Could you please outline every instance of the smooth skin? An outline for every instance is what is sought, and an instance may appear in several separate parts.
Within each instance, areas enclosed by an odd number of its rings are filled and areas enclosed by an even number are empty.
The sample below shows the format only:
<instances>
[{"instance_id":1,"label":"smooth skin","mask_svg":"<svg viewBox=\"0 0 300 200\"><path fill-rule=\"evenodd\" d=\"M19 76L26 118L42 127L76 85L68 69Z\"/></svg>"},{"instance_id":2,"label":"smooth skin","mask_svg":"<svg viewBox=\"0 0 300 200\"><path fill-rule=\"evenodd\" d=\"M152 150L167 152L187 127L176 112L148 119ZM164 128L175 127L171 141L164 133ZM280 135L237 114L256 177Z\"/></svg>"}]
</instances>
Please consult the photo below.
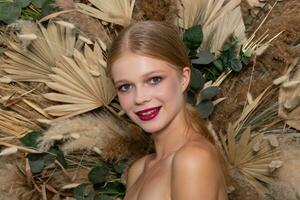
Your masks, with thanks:
<instances>
[{"instance_id":1,"label":"smooth skin","mask_svg":"<svg viewBox=\"0 0 300 200\"><path fill-rule=\"evenodd\" d=\"M199 134L189 127L184 114L185 103L184 96L184 92L188 86L191 73L190 68L184 67L179 74L171 64L161 60L131 53L125 53L113 63L111 72L121 106L128 116L138 125L147 132L151 133L155 144L155 153L143 157L135 162L129 169L127 181L125 200L227 200L225 189L224 179L217 153L215 147ZM156 117L149 121L142 121L135 112L158 106L162 107Z\"/></svg>"}]
</instances>

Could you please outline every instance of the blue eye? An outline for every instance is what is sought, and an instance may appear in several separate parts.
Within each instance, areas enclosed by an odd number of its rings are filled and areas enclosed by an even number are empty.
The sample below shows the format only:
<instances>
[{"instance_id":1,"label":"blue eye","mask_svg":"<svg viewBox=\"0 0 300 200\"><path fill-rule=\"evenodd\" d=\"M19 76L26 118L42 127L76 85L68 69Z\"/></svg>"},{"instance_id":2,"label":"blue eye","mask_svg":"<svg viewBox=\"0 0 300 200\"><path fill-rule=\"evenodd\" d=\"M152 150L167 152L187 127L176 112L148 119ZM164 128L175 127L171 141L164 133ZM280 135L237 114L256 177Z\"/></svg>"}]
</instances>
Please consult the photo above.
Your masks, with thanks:
<instances>
[{"instance_id":1,"label":"blue eye","mask_svg":"<svg viewBox=\"0 0 300 200\"><path fill-rule=\"evenodd\" d=\"M117 88L118 91L123 92L127 92L132 86L129 84L125 84L120 86Z\"/></svg>"},{"instance_id":2,"label":"blue eye","mask_svg":"<svg viewBox=\"0 0 300 200\"><path fill-rule=\"evenodd\" d=\"M152 77L149 82L151 83L149 84L155 85L161 82L162 78L158 76L154 77Z\"/></svg>"}]
</instances>

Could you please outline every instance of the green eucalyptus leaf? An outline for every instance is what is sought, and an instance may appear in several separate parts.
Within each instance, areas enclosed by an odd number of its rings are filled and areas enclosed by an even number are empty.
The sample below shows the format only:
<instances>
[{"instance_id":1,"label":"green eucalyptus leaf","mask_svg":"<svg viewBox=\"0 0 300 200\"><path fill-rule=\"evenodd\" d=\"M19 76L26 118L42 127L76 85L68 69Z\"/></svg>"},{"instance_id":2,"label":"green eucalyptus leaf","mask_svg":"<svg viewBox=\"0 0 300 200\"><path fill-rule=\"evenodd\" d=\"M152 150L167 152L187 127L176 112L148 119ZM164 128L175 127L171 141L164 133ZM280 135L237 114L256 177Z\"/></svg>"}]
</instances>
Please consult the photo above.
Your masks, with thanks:
<instances>
[{"instance_id":1,"label":"green eucalyptus leaf","mask_svg":"<svg viewBox=\"0 0 300 200\"><path fill-rule=\"evenodd\" d=\"M15 1L15 5L16 4L22 8L24 8L28 6L29 6L29 5L31 2L31 0L13 0Z\"/></svg>"},{"instance_id":2,"label":"green eucalyptus leaf","mask_svg":"<svg viewBox=\"0 0 300 200\"><path fill-rule=\"evenodd\" d=\"M45 162L45 155L47 154L43 153L41 154L29 153L27 156L27 157L29 161L30 168L32 173L38 173L42 172L43 168L44 170Z\"/></svg>"},{"instance_id":3,"label":"green eucalyptus leaf","mask_svg":"<svg viewBox=\"0 0 300 200\"><path fill-rule=\"evenodd\" d=\"M205 82L205 78L204 80L202 73L197 69L193 67L192 66L192 71L190 85L191 88L196 91L202 88L203 88Z\"/></svg>"},{"instance_id":4,"label":"green eucalyptus leaf","mask_svg":"<svg viewBox=\"0 0 300 200\"><path fill-rule=\"evenodd\" d=\"M227 52L228 52L227 56L228 54L228 59L231 60L236 59L236 56L235 47L230 48Z\"/></svg>"},{"instance_id":5,"label":"green eucalyptus leaf","mask_svg":"<svg viewBox=\"0 0 300 200\"><path fill-rule=\"evenodd\" d=\"M52 146L49 151L53 156L54 153L54 159L56 159L62 166L66 168L67 167L67 163L65 159L64 154L57 146Z\"/></svg>"},{"instance_id":6,"label":"green eucalyptus leaf","mask_svg":"<svg viewBox=\"0 0 300 200\"><path fill-rule=\"evenodd\" d=\"M114 200L114 198L107 195L98 195L100 196L96 196L95 200Z\"/></svg>"},{"instance_id":7,"label":"green eucalyptus leaf","mask_svg":"<svg viewBox=\"0 0 300 200\"><path fill-rule=\"evenodd\" d=\"M202 118L208 118L212 113L214 109L214 105L213 105L212 101L206 100L208 101L204 101L198 104L196 108L198 112Z\"/></svg>"},{"instance_id":8,"label":"green eucalyptus leaf","mask_svg":"<svg viewBox=\"0 0 300 200\"><path fill-rule=\"evenodd\" d=\"M94 191L90 191L88 195L84 200L94 200L95 196L96 196L96 192Z\"/></svg>"},{"instance_id":9,"label":"green eucalyptus leaf","mask_svg":"<svg viewBox=\"0 0 300 200\"><path fill-rule=\"evenodd\" d=\"M42 8L48 1L49 3L49 0L32 0L33 5L38 8Z\"/></svg>"},{"instance_id":10,"label":"green eucalyptus leaf","mask_svg":"<svg viewBox=\"0 0 300 200\"><path fill-rule=\"evenodd\" d=\"M112 195L117 193L122 194L126 193L125 192L125 187L122 183L118 182L114 181L116 182L108 182L105 186L100 189L100 191L105 193L108 194L112 194Z\"/></svg>"},{"instance_id":11,"label":"green eucalyptus leaf","mask_svg":"<svg viewBox=\"0 0 300 200\"><path fill-rule=\"evenodd\" d=\"M194 92L190 90L188 90L186 96L187 94L187 102L192 105L195 105L196 104L196 100Z\"/></svg>"},{"instance_id":12,"label":"green eucalyptus leaf","mask_svg":"<svg viewBox=\"0 0 300 200\"><path fill-rule=\"evenodd\" d=\"M192 58L192 63L195 64L207 65L208 64L214 61L215 58L213 54L210 52L206 50L205 51L201 51L197 54L195 55L199 58L193 59Z\"/></svg>"},{"instance_id":13,"label":"green eucalyptus leaf","mask_svg":"<svg viewBox=\"0 0 300 200\"><path fill-rule=\"evenodd\" d=\"M242 64L240 60L236 58L231 60L230 65L234 72L235 71L237 72L241 71L242 68Z\"/></svg>"},{"instance_id":14,"label":"green eucalyptus leaf","mask_svg":"<svg viewBox=\"0 0 300 200\"><path fill-rule=\"evenodd\" d=\"M223 64L221 60L217 59L218 60L214 60L213 63L213 64L218 71L223 72L224 70Z\"/></svg>"},{"instance_id":15,"label":"green eucalyptus leaf","mask_svg":"<svg viewBox=\"0 0 300 200\"><path fill-rule=\"evenodd\" d=\"M250 57L243 56L241 57L241 61L244 65L248 65L250 62Z\"/></svg>"},{"instance_id":16,"label":"green eucalyptus leaf","mask_svg":"<svg viewBox=\"0 0 300 200\"><path fill-rule=\"evenodd\" d=\"M223 46L223 51L226 51L230 49L231 47L230 43L226 42Z\"/></svg>"},{"instance_id":17,"label":"green eucalyptus leaf","mask_svg":"<svg viewBox=\"0 0 300 200\"><path fill-rule=\"evenodd\" d=\"M84 183L82 184L81 184L74 189L73 192L73 196L74 196L76 200L86 200L85 195L86 197L86 186L87 188L88 184Z\"/></svg>"},{"instance_id":18,"label":"green eucalyptus leaf","mask_svg":"<svg viewBox=\"0 0 300 200\"><path fill-rule=\"evenodd\" d=\"M53 4L54 0L49 0L42 6L41 11L41 17L42 17L46 16L53 12Z\"/></svg>"},{"instance_id":19,"label":"green eucalyptus leaf","mask_svg":"<svg viewBox=\"0 0 300 200\"><path fill-rule=\"evenodd\" d=\"M25 146L28 147L37 148L38 143L38 139L43 135L41 134L43 133L34 131L32 132L27 133L24 137L20 138L20 142Z\"/></svg>"},{"instance_id":20,"label":"green eucalyptus leaf","mask_svg":"<svg viewBox=\"0 0 300 200\"><path fill-rule=\"evenodd\" d=\"M210 100L220 92L220 88L216 86L211 86L213 87L209 87L204 89L200 92L200 100L202 101L206 100Z\"/></svg>"},{"instance_id":21,"label":"green eucalyptus leaf","mask_svg":"<svg viewBox=\"0 0 300 200\"><path fill-rule=\"evenodd\" d=\"M0 3L0 21L2 21L6 23L7 24L13 23L14 22L20 17L21 13L21 6L18 5L14 3Z\"/></svg>"},{"instance_id":22,"label":"green eucalyptus leaf","mask_svg":"<svg viewBox=\"0 0 300 200\"><path fill-rule=\"evenodd\" d=\"M55 0L33 0L32 2L35 6L36 7L40 9L41 9L41 17L45 16L51 13L53 9L52 3L53 5L54 1Z\"/></svg>"},{"instance_id":23,"label":"green eucalyptus leaf","mask_svg":"<svg viewBox=\"0 0 300 200\"><path fill-rule=\"evenodd\" d=\"M88 177L91 183L92 182L94 184L101 183L105 182L109 173L110 172L108 167L104 165L100 165L102 166L97 166L95 167L89 172Z\"/></svg>"},{"instance_id":24,"label":"green eucalyptus leaf","mask_svg":"<svg viewBox=\"0 0 300 200\"><path fill-rule=\"evenodd\" d=\"M122 174L124 171L127 165L127 161L125 160L120 160L120 161L114 164L113 167L116 172Z\"/></svg>"},{"instance_id":25,"label":"green eucalyptus leaf","mask_svg":"<svg viewBox=\"0 0 300 200\"><path fill-rule=\"evenodd\" d=\"M186 30L183 35L183 40L185 44L190 50L194 50L198 49L202 42L203 38L203 34L202 29L200 25L196 25Z\"/></svg>"}]
</instances>

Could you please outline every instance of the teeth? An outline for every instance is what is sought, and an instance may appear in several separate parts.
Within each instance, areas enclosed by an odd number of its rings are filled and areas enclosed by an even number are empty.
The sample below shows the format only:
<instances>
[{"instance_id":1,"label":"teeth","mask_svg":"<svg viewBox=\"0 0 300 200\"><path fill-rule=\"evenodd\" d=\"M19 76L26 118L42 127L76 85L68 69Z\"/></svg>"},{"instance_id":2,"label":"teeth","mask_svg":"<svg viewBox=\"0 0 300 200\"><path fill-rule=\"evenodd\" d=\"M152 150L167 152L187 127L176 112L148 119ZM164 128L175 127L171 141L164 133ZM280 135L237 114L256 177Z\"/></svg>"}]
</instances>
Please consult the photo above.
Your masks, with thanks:
<instances>
[{"instance_id":1,"label":"teeth","mask_svg":"<svg viewBox=\"0 0 300 200\"><path fill-rule=\"evenodd\" d=\"M148 111L148 112L141 113L141 115L148 115L153 113L154 111L153 109L152 111Z\"/></svg>"}]
</instances>

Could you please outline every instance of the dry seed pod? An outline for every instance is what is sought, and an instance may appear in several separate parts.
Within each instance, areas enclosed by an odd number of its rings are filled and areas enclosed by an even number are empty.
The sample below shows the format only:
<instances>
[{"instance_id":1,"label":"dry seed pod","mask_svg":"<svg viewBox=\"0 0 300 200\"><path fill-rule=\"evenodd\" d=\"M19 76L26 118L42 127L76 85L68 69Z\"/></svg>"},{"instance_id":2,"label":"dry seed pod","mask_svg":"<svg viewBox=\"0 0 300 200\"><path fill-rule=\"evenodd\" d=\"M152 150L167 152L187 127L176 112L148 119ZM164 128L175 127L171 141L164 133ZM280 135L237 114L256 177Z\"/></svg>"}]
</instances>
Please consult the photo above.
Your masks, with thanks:
<instances>
[{"instance_id":1,"label":"dry seed pod","mask_svg":"<svg viewBox=\"0 0 300 200\"><path fill-rule=\"evenodd\" d=\"M7 77L1 77L0 80L1 83L7 83L7 84L11 82L13 80L11 78Z\"/></svg>"},{"instance_id":2,"label":"dry seed pod","mask_svg":"<svg viewBox=\"0 0 300 200\"><path fill-rule=\"evenodd\" d=\"M284 104L284 108L289 111L290 111L297 107L300 103L300 97L298 96L295 97L290 99L287 99Z\"/></svg>"},{"instance_id":3,"label":"dry seed pod","mask_svg":"<svg viewBox=\"0 0 300 200\"><path fill-rule=\"evenodd\" d=\"M279 160L276 160L272 161L269 165L270 171L272 172L276 169L282 166L283 165L283 161Z\"/></svg>"},{"instance_id":4,"label":"dry seed pod","mask_svg":"<svg viewBox=\"0 0 300 200\"><path fill-rule=\"evenodd\" d=\"M299 83L300 85L300 81L298 80L294 80L296 81L290 81L283 83L282 87L283 85L283 88L287 88L285 89L289 88L293 88L297 86Z\"/></svg>"},{"instance_id":5,"label":"dry seed pod","mask_svg":"<svg viewBox=\"0 0 300 200\"><path fill-rule=\"evenodd\" d=\"M51 140L62 140L63 139L63 135L56 135L49 137Z\"/></svg>"},{"instance_id":6,"label":"dry seed pod","mask_svg":"<svg viewBox=\"0 0 300 200\"><path fill-rule=\"evenodd\" d=\"M289 77L286 75L282 75L284 76L281 76L278 78L274 80L273 79L273 84L276 85L278 85L286 81Z\"/></svg>"},{"instance_id":7,"label":"dry seed pod","mask_svg":"<svg viewBox=\"0 0 300 200\"><path fill-rule=\"evenodd\" d=\"M5 148L5 149L1 151L0 156L10 155L13 154L17 153L18 150L17 147L8 147L10 148Z\"/></svg>"},{"instance_id":8,"label":"dry seed pod","mask_svg":"<svg viewBox=\"0 0 300 200\"><path fill-rule=\"evenodd\" d=\"M70 136L74 139L79 139L80 138L80 134L74 133L70 134Z\"/></svg>"},{"instance_id":9,"label":"dry seed pod","mask_svg":"<svg viewBox=\"0 0 300 200\"><path fill-rule=\"evenodd\" d=\"M88 44L93 44L93 42L89 39L81 35L80 36L79 34L78 39Z\"/></svg>"},{"instance_id":10,"label":"dry seed pod","mask_svg":"<svg viewBox=\"0 0 300 200\"><path fill-rule=\"evenodd\" d=\"M64 190L67 189L71 189L75 188L81 184L79 183L72 183L70 184L65 185L61 188Z\"/></svg>"},{"instance_id":11,"label":"dry seed pod","mask_svg":"<svg viewBox=\"0 0 300 200\"><path fill-rule=\"evenodd\" d=\"M261 141L257 141L254 145L253 147L253 151L258 152L260 148Z\"/></svg>"},{"instance_id":12,"label":"dry seed pod","mask_svg":"<svg viewBox=\"0 0 300 200\"><path fill-rule=\"evenodd\" d=\"M37 35L35 34L22 34L18 35L19 39L24 40L33 40L37 39Z\"/></svg>"},{"instance_id":13,"label":"dry seed pod","mask_svg":"<svg viewBox=\"0 0 300 200\"><path fill-rule=\"evenodd\" d=\"M64 21L57 21L54 23L56 23L66 28L74 29L75 28L74 24Z\"/></svg>"},{"instance_id":14,"label":"dry seed pod","mask_svg":"<svg viewBox=\"0 0 300 200\"><path fill-rule=\"evenodd\" d=\"M278 147L279 145L279 143L276 136L272 135L269 135L267 138L269 142L272 147Z\"/></svg>"}]
</instances>

